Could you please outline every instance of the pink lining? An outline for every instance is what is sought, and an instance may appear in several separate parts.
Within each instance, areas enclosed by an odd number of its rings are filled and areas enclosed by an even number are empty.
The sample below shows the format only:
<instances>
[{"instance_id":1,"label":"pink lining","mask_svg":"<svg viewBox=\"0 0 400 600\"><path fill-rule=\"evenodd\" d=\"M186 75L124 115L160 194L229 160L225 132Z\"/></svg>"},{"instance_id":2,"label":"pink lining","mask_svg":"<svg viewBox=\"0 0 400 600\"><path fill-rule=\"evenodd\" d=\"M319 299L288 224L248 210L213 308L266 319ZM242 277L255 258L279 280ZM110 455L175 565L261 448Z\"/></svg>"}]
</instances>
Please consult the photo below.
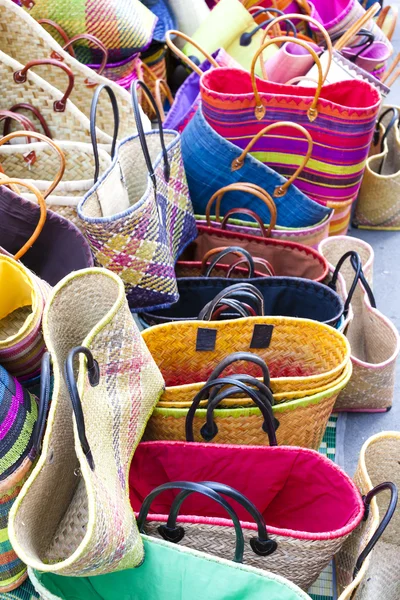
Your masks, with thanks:
<instances>
[{"instance_id":1,"label":"pink lining","mask_svg":"<svg viewBox=\"0 0 400 600\"><path fill-rule=\"evenodd\" d=\"M348 534L358 525L364 514L363 502L355 485L345 473L331 461L312 450L294 447L267 447L178 442L141 442L133 458L129 479L130 498L133 509L138 512L145 497L156 487L164 483L181 480L198 481L208 480L227 484L237 489L253 502L264 516L269 531L274 534L302 539L333 539ZM232 525L223 508L212 501L198 494L192 494L182 505L180 521L200 522L217 525ZM151 508L151 520L166 521L176 491L169 491L157 496ZM256 529L255 522L248 522L249 516L245 509L229 499L241 520L244 528Z\"/></svg>"}]
</instances>

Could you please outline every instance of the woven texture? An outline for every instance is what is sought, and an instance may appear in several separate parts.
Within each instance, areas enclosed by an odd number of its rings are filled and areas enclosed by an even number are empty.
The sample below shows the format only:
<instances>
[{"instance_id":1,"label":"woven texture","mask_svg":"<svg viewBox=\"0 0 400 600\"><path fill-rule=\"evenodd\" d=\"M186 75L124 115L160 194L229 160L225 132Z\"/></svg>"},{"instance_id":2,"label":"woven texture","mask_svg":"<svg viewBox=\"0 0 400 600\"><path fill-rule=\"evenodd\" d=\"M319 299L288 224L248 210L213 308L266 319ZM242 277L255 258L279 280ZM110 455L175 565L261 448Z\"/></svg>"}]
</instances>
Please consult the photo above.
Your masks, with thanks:
<instances>
[{"instance_id":1,"label":"woven texture","mask_svg":"<svg viewBox=\"0 0 400 600\"><path fill-rule=\"evenodd\" d=\"M129 304L136 310L146 307L161 308L176 301L178 297L174 266L177 258L188 244L196 237L197 232L182 159L179 134L168 131L164 133L171 176L166 180L160 142L159 131L145 134L155 174L156 192L147 171L139 137L128 138L120 144L116 157L111 168L78 206L78 215L98 265L106 267L120 276L124 282ZM110 192L126 208L107 217L103 216L104 206L110 206Z\"/></svg>"},{"instance_id":2,"label":"woven texture","mask_svg":"<svg viewBox=\"0 0 400 600\"><path fill-rule=\"evenodd\" d=\"M349 384L339 397L335 410L374 411L383 411L389 408L393 403L396 362L400 348L399 336L395 325L378 310L372 307L361 283L358 284L351 303L354 314L354 318L347 329L346 334L351 345L353 369L353 373ZM373 255L372 248L364 242L355 238L341 236L325 240L320 244L319 251L327 258L331 265L335 265L343 254L351 249L357 251L366 267L366 278L372 281L372 265ZM354 271L347 260L341 270L344 277L347 289L349 289L354 279Z\"/></svg>"},{"instance_id":3,"label":"woven texture","mask_svg":"<svg viewBox=\"0 0 400 600\"><path fill-rule=\"evenodd\" d=\"M99 574L137 566L143 560L143 547L129 503L127 484L127 474L133 453L141 437L148 418L163 388L163 380L140 335L127 305L121 280L109 271L97 269L85 269L70 275L56 286L47 304L44 319L44 333L53 364L54 388L41 457L16 502L10 516L10 539L19 556L28 564L41 570L73 575ZM87 436L96 468L91 470L79 443L68 392L62 373L63 365L69 351L77 345L84 345L91 350L100 367L100 381L98 386L90 387L85 360L81 355L77 379Z\"/></svg>"},{"instance_id":4,"label":"woven texture","mask_svg":"<svg viewBox=\"0 0 400 600\"><path fill-rule=\"evenodd\" d=\"M258 120L255 115L256 102L249 73L233 69L216 69L205 74L201 82L202 108L206 120L217 133L241 148L245 148L252 137L266 126L279 120L296 122L304 126L311 135L314 143L312 155L297 183L299 189L318 202L332 208L340 208L343 202L348 204L356 198L361 181L377 115L379 110L381 99L377 90L364 81L353 80L323 86L317 106L318 113L314 121L310 121L307 112L312 103L316 89L297 86L276 84L256 78L256 83L265 112L264 117ZM293 175L304 155L304 141L294 130L282 127L269 135L261 137L251 150L252 155L287 177ZM287 135L292 138L288 154ZM354 145L355 135L359 141Z\"/></svg>"},{"instance_id":5,"label":"woven texture","mask_svg":"<svg viewBox=\"0 0 400 600\"><path fill-rule=\"evenodd\" d=\"M99 76L96 72L82 64L67 52L63 50L61 45L41 26L27 13L14 4L11 0L0 0L0 50L8 55L23 65L34 59L53 58L60 60L71 69L74 75L74 86L70 98L73 103L88 119L95 86L102 84L108 84L113 90L117 99L120 118L120 126L119 133L120 137L136 133L136 125L133 113L129 94L119 86L103 76ZM114 128L114 121L112 109L107 94L100 94L96 119L98 130L98 141L102 143L110 143ZM59 68L49 65L42 65L33 67L33 72L57 89L62 91L66 89L68 80L66 74ZM49 126L54 138L60 140L72 139L76 141L85 141L90 142L90 138L76 135L74 137L62 135L57 131L53 129L52 123L48 121ZM32 104L43 113L43 100L39 97ZM18 101L14 99L6 108L9 108ZM50 18L57 21L57 17L53 14ZM145 124L150 129L150 122ZM19 94L15 88L14 95ZM27 98L20 101L29 102ZM69 11L72 3L68 3ZM55 32L52 28L48 32ZM31 118L31 114L25 113Z\"/></svg>"},{"instance_id":6,"label":"woven texture","mask_svg":"<svg viewBox=\"0 0 400 600\"><path fill-rule=\"evenodd\" d=\"M50 289L46 283L38 278L20 263L10 257L0 254L0 280L4 291L8 289L9 295L16 282L24 290L24 294L21 298L22 305L4 314L0 320L0 362L10 374L16 377L21 381L27 380L40 374L40 364L45 348L41 327L45 301ZM11 271L15 275L14 283L10 284L9 277ZM26 299L25 292L28 286L30 299ZM20 303L17 298L16 307Z\"/></svg>"},{"instance_id":7,"label":"woven texture","mask_svg":"<svg viewBox=\"0 0 400 600\"><path fill-rule=\"evenodd\" d=\"M108 49L110 61L119 60L147 47L152 39L154 28L157 20L154 14L150 11L138 0L99 0L94 4L87 0L70 0L67 5L63 0L33 0L30 9L30 14L36 19L50 18L59 24L66 32L70 38L78 34L86 33L96 36ZM80 40L78 48L83 47L78 56L83 63L96 62L96 52L89 48L87 40Z\"/></svg>"},{"instance_id":8,"label":"woven texture","mask_svg":"<svg viewBox=\"0 0 400 600\"><path fill-rule=\"evenodd\" d=\"M352 583L352 574L357 558L377 528L380 520L386 512L389 496L385 493L378 495L376 500L372 501L370 514L368 520L362 523L354 535L349 537L336 559L337 567L338 590L340 594L339 600L349 600L353 597L357 600L374 600L379 596L388 600L397 600L399 596L399 583L398 568L400 556L399 536L400 530L400 515L399 508L396 509L394 516L378 543L364 563L355 581ZM385 481L391 481L400 487L400 478L398 461L400 452L400 434L396 432L383 432L371 437L364 445L361 452L355 480L362 493L367 493L376 485ZM355 588L358 590L352 595Z\"/></svg>"}]
</instances>

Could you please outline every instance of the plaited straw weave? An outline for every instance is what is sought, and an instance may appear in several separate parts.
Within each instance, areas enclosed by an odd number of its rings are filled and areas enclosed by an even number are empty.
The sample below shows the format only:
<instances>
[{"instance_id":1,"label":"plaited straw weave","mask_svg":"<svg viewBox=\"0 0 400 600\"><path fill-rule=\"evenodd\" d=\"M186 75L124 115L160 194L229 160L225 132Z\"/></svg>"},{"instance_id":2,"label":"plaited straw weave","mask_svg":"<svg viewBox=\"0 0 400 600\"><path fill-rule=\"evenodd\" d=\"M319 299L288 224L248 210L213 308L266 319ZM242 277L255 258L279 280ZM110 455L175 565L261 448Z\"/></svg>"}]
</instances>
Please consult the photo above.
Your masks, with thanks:
<instances>
[{"instance_id":1,"label":"plaited straw weave","mask_svg":"<svg viewBox=\"0 0 400 600\"><path fill-rule=\"evenodd\" d=\"M46 199L48 208L70 220L77 226L81 226L81 222L77 216L76 208L78 203L93 185L94 161L93 150L91 144L57 141L57 144L64 154L66 161L66 168L62 180L55 189ZM53 149L46 143L41 142L29 144L14 144L0 146L0 162L4 171L9 177L21 179L34 184L43 194L49 188L57 172L57 158ZM111 156L103 149L99 147L100 174L104 173L111 164ZM24 157L31 152L35 152L36 161L27 163ZM21 195L30 200L37 202L35 195L23 193L25 188L21 188Z\"/></svg>"},{"instance_id":2,"label":"plaited straw weave","mask_svg":"<svg viewBox=\"0 0 400 600\"><path fill-rule=\"evenodd\" d=\"M384 411L392 405L394 394L395 368L400 346L399 334L393 323L378 310L371 307L369 300L361 284L359 283L352 299L354 318L348 327L346 333L351 346L353 369L353 374L349 383L345 390L341 393L335 406L335 410L360 411ZM344 253L350 250L357 251L366 267L366 280L372 280L373 250L367 243L352 237L341 236L325 240L319 245L319 250L333 266ZM346 261L341 270L345 280L347 289L349 289L354 278L354 271L351 266L350 261Z\"/></svg>"},{"instance_id":3,"label":"plaited straw weave","mask_svg":"<svg viewBox=\"0 0 400 600\"><path fill-rule=\"evenodd\" d=\"M11 291L9 279L10 268L14 274L16 282L21 285L27 285L30 289L30 304L26 304L26 299L21 297L21 306L4 315L0 320L0 363L12 375L23 381L39 375L41 359L45 349L45 345L42 334L42 318L45 301L50 289L49 285L35 276L32 272L19 262L8 256L0 254L0 278L2 293L9 295Z\"/></svg>"},{"instance_id":4,"label":"plaited straw weave","mask_svg":"<svg viewBox=\"0 0 400 600\"><path fill-rule=\"evenodd\" d=\"M386 600L398 600L400 588L399 570L400 556L400 546L399 542L400 528L400 514L398 506L389 525L383 534L380 540L364 563L356 579L352 582L352 574L357 558L377 528L380 520L384 515L387 509L389 496L385 493L381 493L372 501L370 513L368 520L362 523L356 534L350 536L336 560L339 600L375 600L379 598ZM362 449L356 474L355 481L362 493L366 493L379 483L391 481L400 487L400 469L399 465L400 447L400 432L384 432L373 436L366 441ZM357 590L353 596L354 589Z\"/></svg>"},{"instance_id":5,"label":"plaited straw weave","mask_svg":"<svg viewBox=\"0 0 400 600\"><path fill-rule=\"evenodd\" d=\"M161 400L175 403L192 398L201 388L215 367L229 354L240 351L251 351L264 359L270 371L271 379L271 388L274 393L308 390L334 382L342 375L349 361L350 347L345 337L335 329L315 321L288 317L253 317L217 322L205 322L197 321L175 322L159 325L142 332L142 336L163 374L166 384L166 388ZM256 326L264 326L263 330L273 331L269 347L257 348L251 346L253 335L261 330ZM216 330L215 348L206 352L196 350L197 340L204 334L202 330L206 330L206 336ZM226 370L226 374L243 372L243 364L246 368L245 373L259 376L259 367L250 363L235 363Z\"/></svg>"},{"instance_id":6,"label":"plaited straw weave","mask_svg":"<svg viewBox=\"0 0 400 600\"><path fill-rule=\"evenodd\" d=\"M47 123L54 139L71 140L78 142L85 142L90 143L90 121L70 100L67 101L65 111L61 112L54 111L54 102L62 99L68 81L64 75L60 83L60 89L54 87L30 69L27 73L27 79L25 83L16 83L13 78L13 74L22 69L23 65L13 59L7 54L0 50L0 76L2 84L2 91L0 101L0 109L7 110L15 104L22 103L28 103L39 109ZM98 142L107 145L111 143L111 137L97 129L97 136Z\"/></svg>"},{"instance_id":7,"label":"plaited straw weave","mask_svg":"<svg viewBox=\"0 0 400 600\"><path fill-rule=\"evenodd\" d=\"M136 125L131 105L129 93L118 85L98 74L75 59L59 45L55 39L27 13L10 0L0 0L0 50L5 53L23 65L34 59L41 59L54 57L68 66L74 74L75 82L70 98L75 105L85 116L89 118L92 98L96 85L107 84L112 88L117 98L120 117L119 137L124 137L130 134L136 133ZM98 128L109 136L113 135L114 123L113 113L108 97L100 95L99 100L96 121ZM62 91L66 89L67 83L67 76L62 70L50 65L42 65L34 68L34 72L55 88ZM90 139L80 137L62 136L54 132L50 122L48 123L55 139L73 139L77 141L90 141ZM98 138L99 143L109 143L111 139L103 138L99 131ZM150 129L150 122L143 116L145 129ZM33 105L42 112L42 105L39 100ZM5 108L9 108L18 101L14 101ZM87 86L88 82L95 85ZM29 102L25 97L24 101Z\"/></svg>"},{"instance_id":8,"label":"plaited straw weave","mask_svg":"<svg viewBox=\"0 0 400 600\"><path fill-rule=\"evenodd\" d=\"M108 270L92 268L76 272L63 279L54 289L46 306L43 325L45 339L53 364L54 388L41 457L12 509L9 527L10 538L14 548L25 563L42 571L50 571L65 575L94 575L138 566L143 558L143 548L129 501L127 483L130 462L152 409L162 390L163 380L134 323L126 301L122 281ZM77 345L84 345L91 350L100 367L100 383L92 388L88 382L86 362L81 354L77 379L87 436L96 468L92 471L80 446L68 392L62 373L64 362L69 351Z\"/></svg>"},{"instance_id":9,"label":"plaited straw weave","mask_svg":"<svg viewBox=\"0 0 400 600\"><path fill-rule=\"evenodd\" d=\"M120 144L111 167L78 206L78 215L98 265L106 267L119 275L124 282L130 306L135 309L165 307L178 299L178 294L174 266L178 256L197 235L197 231L182 158L179 134L166 129L164 136L171 175L166 178L159 134L156 130L145 135L155 174L157 194L148 173L139 137L128 138Z\"/></svg>"},{"instance_id":10,"label":"plaited straw weave","mask_svg":"<svg viewBox=\"0 0 400 600\"><path fill-rule=\"evenodd\" d=\"M279 423L279 427L276 433L279 445L288 445L305 447L317 450L322 440L329 417L339 393L347 383L351 374L351 364L349 363L346 370L346 376L339 379L338 383L333 382L329 388L324 392L300 399L276 404L273 408L273 412ZM248 445L269 445L268 436L262 429L263 419L258 408L243 408L215 409L214 414L214 420L218 427L218 435L212 440L216 443L224 443ZM143 438L145 440L185 440L185 423L188 409L182 408L160 408L156 407L150 419ZM206 418L206 409L199 409L194 419L194 441L204 441L200 433L200 428L204 425Z\"/></svg>"}]
</instances>

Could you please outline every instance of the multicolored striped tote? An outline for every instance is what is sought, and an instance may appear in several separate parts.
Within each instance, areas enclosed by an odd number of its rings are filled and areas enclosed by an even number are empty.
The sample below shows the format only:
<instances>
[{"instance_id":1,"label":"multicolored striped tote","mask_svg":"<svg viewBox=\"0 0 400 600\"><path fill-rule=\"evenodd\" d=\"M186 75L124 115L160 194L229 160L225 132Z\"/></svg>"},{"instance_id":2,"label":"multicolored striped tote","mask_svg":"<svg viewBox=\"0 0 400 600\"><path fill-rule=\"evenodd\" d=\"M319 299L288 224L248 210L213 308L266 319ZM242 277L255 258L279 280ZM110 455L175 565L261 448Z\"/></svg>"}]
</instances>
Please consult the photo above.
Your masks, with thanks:
<instances>
[{"instance_id":1,"label":"multicolored striped tote","mask_svg":"<svg viewBox=\"0 0 400 600\"><path fill-rule=\"evenodd\" d=\"M364 81L352 80L323 86L322 68L319 64L319 80L317 88L309 88L297 85L278 84L257 78L254 73L254 67L263 48L269 45L270 41L261 47L254 57L251 73L236 69L226 68L209 71L202 76L201 83L202 109L206 122L223 138L244 149L252 138L269 124L284 120L303 125L311 135L314 144L311 157L296 183L300 190L323 205L342 210L354 201L358 193L381 100L379 92L370 84ZM303 143L301 134L285 126L266 136L261 136L251 149L252 155L285 176L292 176L303 161ZM275 40L288 41L294 40L283 36Z\"/></svg>"},{"instance_id":2,"label":"multicolored striped tote","mask_svg":"<svg viewBox=\"0 0 400 600\"><path fill-rule=\"evenodd\" d=\"M19 381L23 382L35 377L40 374L40 364L45 348L41 327L45 301L50 289L49 285L34 275L28 268L8 255L0 254L0 283L2 291L0 298L0 364L4 366L11 375L17 377Z\"/></svg>"}]
</instances>

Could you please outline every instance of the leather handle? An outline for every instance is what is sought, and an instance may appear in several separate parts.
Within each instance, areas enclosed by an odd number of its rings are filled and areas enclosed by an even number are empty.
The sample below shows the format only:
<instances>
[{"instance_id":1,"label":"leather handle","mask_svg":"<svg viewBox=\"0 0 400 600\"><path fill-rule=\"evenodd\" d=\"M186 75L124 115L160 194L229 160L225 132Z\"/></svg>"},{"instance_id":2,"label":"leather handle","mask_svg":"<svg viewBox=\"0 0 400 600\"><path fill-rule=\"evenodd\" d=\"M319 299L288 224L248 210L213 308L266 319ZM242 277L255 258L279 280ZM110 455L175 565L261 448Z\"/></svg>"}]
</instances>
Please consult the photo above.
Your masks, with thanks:
<instances>
[{"instance_id":1,"label":"leather handle","mask_svg":"<svg viewBox=\"0 0 400 600\"><path fill-rule=\"evenodd\" d=\"M111 157L114 158L119 129L119 112L117 99L113 90L108 84L102 84L96 88L92 100L90 114L90 132L95 164L94 179L94 183L96 183L98 179L100 168L100 164L96 131L96 119L99 97L103 89L107 92L112 106L114 121L114 128L111 149Z\"/></svg>"},{"instance_id":2,"label":"leather handle","mask_svg":"<svg viewBox=\"0 0 400 600\"><path fill-rule=\"evenodd\" d=\"M44 135L37 132L31 132L29 136L35 139L45 142L53 148L58 155L60 161L60 165L57 173L52 183L43 195L44 198L47 198L55 189L61 181L65 171L66 163L65 157L63 152L56 142L49 138ZM0 147L12 139L19 137L27 137L25 132L20 131L16 131L9 134L0 139Z\"/></svg>"},{"instance_id":3,"label":"leather handle","mask_svg":"<svg viewBox=\"0 0 400 600\"><path fill-rule=\"evenodd\" d=\"M207 481L203 481L199 484L205 486L220 494L227 496L241 505L249 513L256 523L258 536L250 538L250 545L254 553L261 556L266 556L272 554L277 549L278 545L276 541L269 538L265 521L263 516L255 505L245 496L237 490L227 485L216 482ZM172 504L166 525L161 525L158 530L166 540L173 542L173 537L179 535L178 532L177 520L181 506L185 499L194 492L185 490L179 493Z\"/></svg>"},{"instance_id":4,"label":"leather handle","mask_svg":"<svg viewBox=\"0 0 400 600\"><path fill-rule=\"evenodd\" d=\"M102 61L97 72L100 76L103 73L107 65L108 59L108 50L101 40L94 36L90 34L81 33L69 39L65 45L63 46L63 50L66 50L71 47L76 41L83 40L87 40L91 42L101 50L102 54ZM92 84L97 86L97 83Z\"/></svg>"},{"instance_id":5,"label":"leather handle","mask_svg":"<svg viewBox=\"0 0 400 600\"><path fill-rule=\"evenodd\" d=\"M259 393L260 397L263 401L268 402L270 406L274 406L275 402L272 392L268 386L261 381L254 377L250 375L242 373L237 374L230 374L228 375L230 379L234 379L236 381L240 381L251 387L255 388ZM219 392L224 386L216 386L211 392L209 396L209 400L210 400L217 396ZM277 426L280 424L277 422Z\"/></svg>"},{"instance_id":6,"label":"leather handle","mask_svg":"<svg viewBox=\"0 0 400 600\"><path fill-rule=\"evenodd\" d=\"M41 361L40 384L38 411L38 416L32 434L32 447L29 456L31 460L34 460L41 450L41 446L43 438L49 406L50 406L51 384L51 362L49 353L45 352Z\"/></svg>"},{"instance_id":7,"label":"leather handle","mask_svg":"<svg viewBox=\"0 0 400 600\"><path fill-rule=\"evenodd\" d=\"M398 16L398 8L394 5L388 5L383 7L380 12L376 22L377 26L382 30L385 22L390 11L393 13L390 29L386 32L386 36L389 41L391 41L396 27Z\"/></svg>"},{"instance_id":8,"label":"leather handle","mask_svg":"<svg viewBox=\"0 0 400 600\"><path fill-rule=\"evenodd\" d=\"M267 260L261 257L253 257L254 266L260 266L264 268L266 272L266 276L275 276L275 272L273 267L271 263ZM243 257L233 263L228 269L226 277L229 279L234 272L236 268L242 264L248 261Z\"/></svg>"},{"instance_id":9,"label":"leather handle","mask_svg":"<svg viewBox=\"0 0 400 600\"><path fill-rule=\"evenodd\" d=\"M213 194L207 204L205 212L206 219L208 227L213 225L210 219L211 210L215 201L215 214L218 222L220 219L220 208L222 199L225 194L232 192L239 191L248 193L258 198L266 205L270 212L271 217L269 226L267 230L265 229L264 224L260 221L258 216L254 217L259 224L263 237L269 237L273 229L275 228L277 219L277 208L271 196L264 190L260 187L249 183L241 182L243 183L233 183L221 188ZM223 230L227 218L226 214L221 226ZM231 209L240 212L240 208L236 209ZM242 213L249 209L243 209Z\"/></svg>"},{"instance_id":10,"label":"leather handle","mask_svg":"<svg viewBox=\"0 0 400 600\"><path fill-rule=\"evenodd\" d=\"M364 521L368 518L370 503L375 496L383 491L390 490L391 494L390 502L387 510L382 520L377 529L358 558L356 564L353 574L353 579L356 577L362 566L365 560L381 537L391 520L396 510L398 499L398 490L396 485L391 482L385 482L378 485L366 494L363 499L364 501L365 510Z\"/></svg>"},{"instance_id":11,"label":"leather handle","mask_svg":"<svg viewBox=\"0 0 400 600\"><path fill-rule=\"evenodd\" d=\"M313 48L304 41L296 38L292 38L288 36L283 36L271 39L264 43L256 52L253 58L250 71L252 87L256 102L254 113L257 120L262 120L266 113L266 110L262 102L257 86L257 80L255 72L255 69L257 61L262 54L264 50L274 43L282 42L290 42L299 45L309 51L317 66L318 70L318 83L312 103L307 111L307 115L310 122L312 122L317 118L318 114L317 107L323 84L323 75L321 63L317 54Z\"/></svg>"},{"instance_id":12,"label":"leather handle","mask_svg":"<svg viewBox=\"0 0 400 600\"><path fill-rule=\"evenodd\" d=\"M359 254L355 251L348 251L340 258L336 266L329 285L335 292L339 272L344 262L349 258L353 269L356 272L346 300L344 305L343 314L347 314L353 296L359 282L361 282L369 298L370 303L373 308L376 308L376 302L372 291L365 277L362 267L362 262Z\"/></svg>"},{"instance_id":13,"label":"leather handle","mask_svg":"<svg viewBox=\"0 0 400 600\"><path fill-rule=\"evenodd\" d=\"M242 258L244 257L248 267L248 278L254 278L254 260L250 253L246 250L238 246L232 246L230 247L221 247L210 249L203 257L201 265L201 274L205 277L210 277L213 270L218 264L222 258L232 253ZM209 264L207 264L210 258L214 257Z\"/></svg>"},{"instance_id":14,"label":"leather handle","mask_svg":"<svg viewBox=\"0 0 400 600\"><path fill-rule=\"evenodd\" d=\"M66 383L71 401L77 427L81 447L91 469L94 470L95 466L93 456L86 435L84 418L81 401L78 390L74 372L74 360L77 355L84 354L87 360L87 372L90 385L94 387L99 384L100 376L100 370L97 362L89 349L83 346L79 346L70 350L64 365L64 374Z\"/></svg>"},{"instance_id":15,"label":"leather handle","mask_svg":"<svg viewBox=\"0 0 400 600\"><path fill-rule=\"evenodd\" d=\"M226 230L230 218L234 215L240 215L240 214L249 216L257 223L259 227L261 232L261 236L266 239L270 236L270 231L271 227L269 225L268 231L266 230L263 222L261 218L253 211L249 209L245 208L232 208L226 213L221 222L221 230Z\"/></svg>"},{"instance_id":16,"label":"leather handle","mask_svg":"<svg viewBox=\"0 0 400 600\"><path fill-rule=\"evenodd\" d=\"M148 86L141 80L132 81L131 90L131 94L137 129L142 150L146 163L149 175L152 180L155 190L156 188L156 179L151 158L148 148L142 122L139 106L138 87L142 88L151 104L156 115L159 128L158 133L159 133L164 162L164 176L167 182L169 181L170 175L170 167L168 155L165 145L165 143L161 116L158 109L157 104Z\"/></svg>"},{"instance_id":17,"label":"leather handle","mask_svg":"<svg viewBox=\"0 0 400 600\"><path fill-rule=\"evenodd\" d=\"M263 384L269 388L270 384L270 375L268 367L264 360L259 356L253 353L247 352L236 352L232 353L222 360L212 372L208 378L208 381L219 378L218 377L222 374L225 369L234 363L239 362L245 362L254 364L260 367L263 377Z\"/></svg>"},{"instance_id":18,"label":"leather handle","mask_svg":"<svg viewBox=\"0 0 400 600\"><path fill-rule=\"evenodd\" d=\"M389 123L384 129L384 133L381 139L380 148L380 153L383 153L385 149L385 143L391 130L397 125L398 127L399 117L400 115L398 109L395 107L390 107L382 112L375 126L374 137L373 142L376 146L379 140L381 126L383 118L392 112L392 116ZM386 154L382 159L377 172L381 175L383 166L385 161Z\"/></svg>"},{"instance_id":19,"label":"leather handle","mask_svg":"<svg viewBox=\"0 0 400 600\"><path fill-rule=\"evenodd\" d=\"M282 185L277 187L274 191L274 197L283 197L286 193L291 184L293 184L300 175L307 164L312 154L313 146L313 141L309 132L301 125L295 122L281 121L268 125L257 133L238 157L233 160L231 167L232 171L240 170L244 164L246 157L258 140L268 132L280 127L290 127L302 132L308 143L307 151L302 162L293 175ZM250 185L254 190L254 185ZM249 187L249 183L245 185Z\"/></svg>"},{"instance_id":20,"label":"leather handle","mask_svg":"<svg viewBox=\"0 0 400 600\"><path fill-rule=\"evenodd\" d=\"M353 38L357 35L358 31L372 19L381 8L380 4L376 2L356 21L352 25L335 44L334 47L335 50L340 51L345 47L349 45Z\"/></svg>"},{"instance_id":21,"label":"leather handle","mask_svg":"<svg viewBox=\"0 0 400 600\"><path fill-rule=\"evenodd\" d=\"M250 32L244 32L240 37L240 46L245 47L250 45L252 41L253 36L261 29L266 26L270 24L274 21L276 17L269 17L268 19L259 24ZM274 12L280 15L284 16L284 20L286 24L286 36L290 35L291 32L294 37L297 37L297 32L293 22L289 20L283 12L277 9L271 8L273 9L261 9L256 12L252 15L254 19L261 14L265 12L268 14L270 12ZM284 34L281 32L275 36L279 37ZM278 28L279 24L274 23Z\"/></svg>"},{"instance_id":22,"label":"leather handle","mask_svg":"<svg viewBox=\"0 0 400 600\"><path fill-rule=\"evenodd\" d=\"M240 319L242 317L256 316L255 312L249 304L233 299L226 299L218 304L211 316L210 320L217 321L222 314L229 308L233 309L237 313ZM224 318L235 318L235 314L230 314Z\"/></svg>"},{"instance_id":23,"label":"leather handle","mask_svg":"<svg viewBox=\"0 0 400 600\"><path fill-rule=\"evenodd\" d=\"M60 36L63 40L66 45L69 41L70 39L66 32L59 24L54 21L50 19L42 18L44 19L38 19L37 22L41 25L48 25L55 29ZM68 52L73 58L77 58L76 57L75 53L72 47L68 47L67 49L65 48Z\"/></svg>"},{"instance_id":24,"label":"leather handle","mask_svg":"<svg viewBox=\"0 0 400 600\"><path fill-rule=\"evenodd\" d=\"M161 493L168 490L183 490L193 492L200 493L215 501L225 509L233 522L236 536L236 545L234 557L234 562L242 563L244 551L244 538L243 533L239 519L235 511L226 500L211 488L205 485L199 483L180 481L175 482L170 482L159 486L153 490L143 501L137 520L138 528L141 533L144 533L144 529L145 521L153 501ZM174 543L181 541L185 533L183 527L174 527L174 531L168 531L165 526L161 526L157 529L164 539Z\"/></svg>"},{"instance_id":25,"label":"leather handle","mask_svg":"<svg viewBox=\"0 0 400 600\"><path fill-rule=\"evenodd\" d=\"M179 31L175 30L170 30L166 32L166 43L172 52L177 56L188 66L200 76L203 74L202 70L188 57L172 42L171 37L173 35L181 38L188 42L201 52L206 59L210 62L210 64L216 68L220 68L218 64L213 57L191 38L185 34Z\"/></svg>"},{"instance_id":26,"label":"leather handle","mask_svg":"<svg viewBox=\"0 0 400 600\"><path fill-rule=\"evenodd\" d=\"M62 62L50 58L48 59L37 59L30 61L21 69L15 72L13 76L16 84L27 82L27 74L28 70L36 66L45 65L50 65L55 66L63 70L67 74L69 81L67 89L63 96L60 100L56 100L53 104L53 110L56 112L64 112L65 110L67 101L74 87L74 74L70 68Z\"/></svg>"},{"instance_id":27,"label":"leather handle","mask_svg":"<svg viewBox=\"0 0 400 600\"><path fill-rule=\"evenodd\" d=\"M48 138L53 139L50 129L44 117L37 108L32 105L28 103L23 103L14 104L9 110L14 113L18 113L19 110L27 110L31 112L38 120L42 128L44 133ZM9 132L10 122L9 118L5 120L4 127L3 135L7 135ZM36 131L35 127L33 130Z\"/></svg>"},{"instance_id":28,"label":"leather handle","mask_svg":"<svg viewBox=\"0 0 400 600\"><path fill-rule=\"evenodd\" d=\"M26 131L36 131L35 127L31 120L27 117L23 115L7 110L0 110L0 122L4 120L4 130L7 128L8 130L11 121L15 121ZM28 143L31 143L31 139L28 134L26 136ZM4 137L4 131L3 132Z\"/></svg>"},{"instance_id":29,"label":"leather handle","mask_svg":"<svg viewBox=\"0 0 400 600\"><path fill-rule=\"evenodd\" d=\"M40 215L38 223L33 233L28 240L14 256L14 260L18 260L27 253L39 236L45 224L47 213L46 203L44 197L36 187L30 183L16 178L10 178L3 174L0 174L0 185L15 185L27 188L30 192L34 194L39 205L40 211ZM24 136L27 135L22 132L15 132L20 133Z\"/></svg>"},{"instance_id":30,"label":"leather handle","mask_svg":"<svg viewBox=\"0 0 400 600\"><path fill-rule=\"evenodd\" d=\"M276 446L277 444L274 423L274 418L272 412L272 407L262 400L259 395L255 390L244 383L236 379L226 377L217 379L212 381L208 381L196 395L187 413L185 425L186 441L190 442L194 442L193 422L197 408L202 400L206 399L213 387L223 385L227 385L231 386L213 398L207 407L207 422L201 429L201 436L207 441L211 441L218 434L218 429L213 418L214 410L222 400L243 391L256 405L260 410L264 419L262 429L267 433L270 446ZM240 444L240 439L234 441Z\"/></svg>"},{"instance_id":31,"label":"leather handle","mask_svg":"<svg viewBox=\"0 0 400 600\"><path fill-rule=\"evenodd\" d=\"M392 74L399 63L400 61L400 52L399 52L394 59L391 64L389 68L389 69L386 70L381 78L382 83L384 83L390 87L394 82L398 75L396 72L396 77L389 83L388 79Z\"/></svg>"},{"instance_id":32,"label":"leather handle","mask_svg":"<svg viewBox=\"0 0 400 600\"><path fill-rule=\"evenodd\" d=\"M259 24L261 23L261 18L259 21L258 17L260 17L262 13L270 19L273 11L277 14L276 6L272 6L267 9L261 6L254 5L247 10L252 15L255 22ZM278 37L278 36L282 35L282 31L278 23L274 27L271 32L272 36ZM279 14L284 14L283 11L279 11ZM296 35L297 37L297 30Z\"/></svg>"},{"instance_id":33,"label":"leather handle","mask_svg":"<svg viewBox=\"0 0 400 600\"><path fill-rule=\"evenodd\" d=\"M164 79L156 79L155 84L155 98L160 114L162 122L166 121L165 120L165 113L162 98L162 91L169 102L170 108L175 100L174 99L171 91L167 83Z\"/></svg>"},{"instance_id":34,"label":"leather handle","mask_svg":"<svg viewBox=\"0 0 400 600\"><path fill-rule=\"evenodd\" d=\"M199 314L198 320L210 320L215 309L219 304L227 298L235 298L240 297L240 300L245 295L246 299L252 300L255 304L258 312L258 316L264 316L264 298L260 291L252 284L242 282L227 287L217 294L214 299L205 306Z\"/></svg>"}]
</instances>

